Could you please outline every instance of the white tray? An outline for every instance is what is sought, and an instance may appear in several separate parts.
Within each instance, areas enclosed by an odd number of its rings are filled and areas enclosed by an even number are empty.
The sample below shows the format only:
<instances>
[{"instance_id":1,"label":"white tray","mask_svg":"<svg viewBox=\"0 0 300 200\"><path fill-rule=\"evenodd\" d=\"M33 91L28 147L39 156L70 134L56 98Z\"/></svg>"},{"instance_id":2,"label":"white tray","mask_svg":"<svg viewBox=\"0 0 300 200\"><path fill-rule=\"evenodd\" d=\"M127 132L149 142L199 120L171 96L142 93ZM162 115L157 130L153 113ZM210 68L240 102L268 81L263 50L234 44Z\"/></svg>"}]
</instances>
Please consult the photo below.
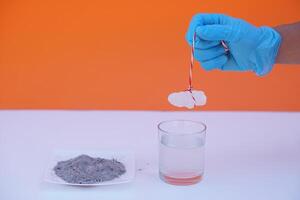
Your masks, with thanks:
<instances>
[{"instance_id":1,"label":"white tray","mask_svg":"<svg viewBox=\"0 0 300 200\"><path fill-rule=\"evenodd\" d=\"M48 164L45 172L44 181L56 184L70 185L75 186L94 186L109 185L125 183L129 182L133 180L135 176L135 161L133 152L121 150L122 151L100 150L58 150L53 152L53 153ZM56 166L57 162L67 160L78 156L84 154L93 157L99 157L107 159L115 159L121 162L125 165L126 171L124 174L117 178L110 181L107 181L94 184L76 184L68 183L56 175L53 169Z\"/></svg>"}]
</instances>

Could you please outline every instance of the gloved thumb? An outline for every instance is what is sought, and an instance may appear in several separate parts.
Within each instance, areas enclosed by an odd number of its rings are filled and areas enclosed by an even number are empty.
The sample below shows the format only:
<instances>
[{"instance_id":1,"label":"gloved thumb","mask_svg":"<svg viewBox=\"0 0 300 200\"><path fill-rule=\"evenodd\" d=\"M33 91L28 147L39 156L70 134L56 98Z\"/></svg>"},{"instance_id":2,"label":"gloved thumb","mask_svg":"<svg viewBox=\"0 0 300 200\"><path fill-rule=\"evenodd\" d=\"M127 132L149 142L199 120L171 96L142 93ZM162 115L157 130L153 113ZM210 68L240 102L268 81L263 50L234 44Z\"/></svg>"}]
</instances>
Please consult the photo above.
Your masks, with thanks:
<instances>
[{"instance_id":1,"label":"gloved thumb","mask_svg":"<svg viewBox=\"0 0 300 200\"><path fill-rule=\"evenodd\" d=\"M233 30L232 26L226 25L205 25L201 26L198 26L196 29L196 35L202 39L204 40L213 41L221 41L221 40L233 42L233 41L237 41L239 38L239 32L235 30Z\"/></svg>"}]
</instances>

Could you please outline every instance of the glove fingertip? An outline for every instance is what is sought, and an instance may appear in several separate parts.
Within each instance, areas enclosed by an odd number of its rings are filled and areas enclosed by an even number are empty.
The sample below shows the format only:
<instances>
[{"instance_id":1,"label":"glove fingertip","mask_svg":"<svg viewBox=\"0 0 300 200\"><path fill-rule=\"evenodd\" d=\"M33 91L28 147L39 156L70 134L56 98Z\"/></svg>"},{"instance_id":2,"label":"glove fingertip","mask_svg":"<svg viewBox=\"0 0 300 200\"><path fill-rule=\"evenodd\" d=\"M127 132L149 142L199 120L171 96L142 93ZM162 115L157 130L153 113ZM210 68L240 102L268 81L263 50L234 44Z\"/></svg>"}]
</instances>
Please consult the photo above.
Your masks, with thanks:
<instances>
[{"instance_id":1,"label":"glove fingertip","mask_svg":"<svg viewBox=\"0 0 300 200\"><path fill-rule=\"evenodd\" d=\"M190 46L192 46L192 37L191 39L190 34L188 31L185 36L185 39Z\"/></svg>"},{"instance_id":2,"label":"glove fingertip","mask_svg":"<svg viewBox=\"0 0 300 200\"><path fill-rule=\"evenodd\" d=\"M204 70L209 71L214 70L212 69L216 69L219 67L215 67L217 66L210 62L200 62L201 65Z\"/></svg>"},{"instance_id":3,"label":"glove fingertip","mask_svg":"<svg viewBox=\"0 0 300 200\"><path fill-rule=\"evenodd\" d=\"M228 62L228 57L225 55L224 55L220 57L219 61L219 65L218 69L222 70L223 72L225 64Z\"/></svg>"},{"instance_id":4,"label":"glove fingertip","mask_svg":"<svg viewBox=\"0 0 300 200\"><path fill-rule=\"evenodd\" d=\"M220 56L215 58L201 63L203 68L208 71L215 69L218 69L223 70L223 67L226 63L228 61L228 57L226 55L222 55Z\"/></svg>"},{"instance_id":5,"label":"glove fingertip","mask_svg":"<svg viewBox=\"0 0 300 200\"><path fill-rule=\"evenodd\" d=\"M205 27L203 26L198 26L195 31L196 35L202 39L204 39L203 36L207 34L206 31Z\"/></svg>"},{"instance_id":6,"label":"glove fingertip","mask_svg":"<svg viewBox=\"0 0 300 200\"><path fill-rule=\"evenodd\" d=\"M213 26L214 25L206 25L204 26L200 26L196 28L196 32L197 36L204 40L211 41L219 40L218 39L218 35L221 34L217 32L219 31L214 31Z\"/></svg>"}]
</instances>

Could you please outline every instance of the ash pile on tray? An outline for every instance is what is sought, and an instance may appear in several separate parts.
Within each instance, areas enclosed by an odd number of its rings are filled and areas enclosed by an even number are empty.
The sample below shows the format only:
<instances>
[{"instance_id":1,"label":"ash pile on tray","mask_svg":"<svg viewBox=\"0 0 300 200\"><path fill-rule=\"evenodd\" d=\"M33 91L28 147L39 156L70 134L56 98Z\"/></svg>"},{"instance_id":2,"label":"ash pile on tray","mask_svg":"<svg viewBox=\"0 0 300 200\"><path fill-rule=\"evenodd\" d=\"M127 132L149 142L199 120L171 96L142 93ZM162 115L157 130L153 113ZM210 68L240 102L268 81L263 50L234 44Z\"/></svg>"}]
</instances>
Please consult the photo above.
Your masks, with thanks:
<instances>
[{"instance_id":1,"label":"ash pile on tray","mask_svg":"<svg viewBox=\"0 0 300 200\"><path fill-rule=\"evenodd\" d=\"M109 181L114 179L120 176L126 172L124 164L113 159L112 160L100 158L95 158L85 155L81 155L70 160L62 161L58 162L54 169L56 175L61 178L65 181L69 183L76 184L95 184L100 182Z\"/></svg>"}]
</instances>

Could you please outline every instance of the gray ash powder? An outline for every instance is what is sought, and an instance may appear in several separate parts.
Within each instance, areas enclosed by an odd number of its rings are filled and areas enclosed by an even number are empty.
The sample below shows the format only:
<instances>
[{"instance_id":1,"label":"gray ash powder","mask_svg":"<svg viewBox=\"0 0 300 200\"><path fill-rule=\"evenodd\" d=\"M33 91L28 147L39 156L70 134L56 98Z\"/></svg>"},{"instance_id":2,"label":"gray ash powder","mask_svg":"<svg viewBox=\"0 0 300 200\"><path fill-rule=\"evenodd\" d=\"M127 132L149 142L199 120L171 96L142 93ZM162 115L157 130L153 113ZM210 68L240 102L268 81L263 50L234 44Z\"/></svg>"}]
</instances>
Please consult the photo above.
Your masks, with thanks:
<instances>
[{"instance_id":1,"label":"gray ash powder","mask_svg":"<svg viewBox=\"0 0 300 200\"><path fill-rule=\"evenodd\" d=\"M115 179L125 173L126 171L124 164L114 159L110 160L101 158L95 158L85 155L81 155L70 160L62 161L58 162L54 169L53 169L56 175L65 181L69 183L76 184L94 184Z\"/></svg>"}]
</instances>

